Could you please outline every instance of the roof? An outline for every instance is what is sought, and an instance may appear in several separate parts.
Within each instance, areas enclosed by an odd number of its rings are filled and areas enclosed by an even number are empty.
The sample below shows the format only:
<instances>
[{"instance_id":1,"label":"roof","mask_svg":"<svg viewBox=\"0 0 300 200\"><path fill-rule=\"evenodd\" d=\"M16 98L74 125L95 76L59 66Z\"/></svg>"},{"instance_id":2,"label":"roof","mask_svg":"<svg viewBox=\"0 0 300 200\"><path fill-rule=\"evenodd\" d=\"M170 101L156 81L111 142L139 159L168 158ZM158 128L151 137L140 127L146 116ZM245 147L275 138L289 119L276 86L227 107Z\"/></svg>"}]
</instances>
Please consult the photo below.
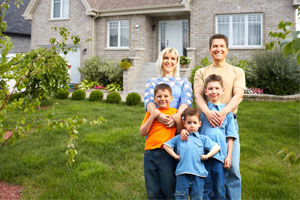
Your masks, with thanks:
<instances>
[{"instance_id":1,"label":"roof","mask_svg":"<svg viewBox=\"0 0 300 200\"><path fill-rule=\"evenodd\" d=\"M154 7L169 6L180 5L182 1L183 0L87 0L90 5L93 9L98 10L101 12L103 10L111 10L128 9L137 8Z\"/></svg>"},{"instance_id":2,"label":"roof","mask_svg":"<svg viewBox=\"0 0 300 200\"><path fill-rule=\"evenodd\" d=\"M20 6L18 9L14 4L15 1L10 1L9 3L9 7L4 18L4 21L6 21L7 25L6 33L10 33L26 35L31 35L31 22L24 19L22 15L24 12L30 0L23 0L23 5L20 4Z\"/></svg>"}]
</instances>

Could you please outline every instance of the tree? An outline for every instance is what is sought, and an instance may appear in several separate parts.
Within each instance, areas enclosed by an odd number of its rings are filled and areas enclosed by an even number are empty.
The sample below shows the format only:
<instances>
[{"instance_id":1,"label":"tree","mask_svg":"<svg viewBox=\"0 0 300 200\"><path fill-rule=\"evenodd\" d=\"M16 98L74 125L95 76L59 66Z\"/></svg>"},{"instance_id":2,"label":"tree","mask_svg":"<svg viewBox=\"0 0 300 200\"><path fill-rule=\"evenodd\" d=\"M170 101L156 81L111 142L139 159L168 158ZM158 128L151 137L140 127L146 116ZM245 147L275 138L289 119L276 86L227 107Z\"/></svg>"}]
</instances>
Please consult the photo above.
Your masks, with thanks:
<instances>
[{"instance_id":1,"label":"tree","mask_svg":"<svg viewBox=\"0 0 300 200\"><path fill-rule=\"evenodd\" d=\"M269 33L269 37L273 38L277 38L277 40L271 42L266 44L266 50L270 50L274 48L276 44L282 48L285 56L290 55L295 55L298 65L300 65L300 31L293 30L293 28L295 28L296 23L290 22L286 22L282 21L277 25L278 31L275 32L271 31ZM298 15L298 19L300 19L300 7L298 7L298 12L297 10Z\"/></svg>"},{"instance_id":2,"label":"tree","mask_svg":"<svg viewBox=\"0 0 300 200\"><path fill-rule=\"evenodd\" d=\"M0 51L2 49L0 63L0 139L0 148L13 139L17 139L26 133L38 131L40 127L59 128L67 129L70 136L67 147L66 153L69 157L68 162L71 165L76 154L75 141L77 138L79 126L88 121L77 116L64 119L54 119L54 112L48 115L28 120L25 116L36 111L36 108L40 106L41 100L52 98L59 88L67 88L69 80L67 61L58 54L62 51L65 54L73 50L67 48L66 41L70 38L75 46L81 39L77 36L71 36L67 29L62 27L58 28L52 28L56 31L58 31L63 40L60 42L54 38L49 39L52 48L41 48L35 49L23 54L18 54L10 60L7 59L8 52L12 47L12 43L9 37L3 34L7 26L3 20L5 13L9 6L8 4L10 0L4 0L0 6ZM8 91L7 81L14 79L16 82L11 92ZM10 102L8 101L16 92L21 93L22 98L17 98ZM17 120L8 114L15 112L22 113ZM101 123L105 120L100 117L99 119L90 121L91 124L97 124ZM2 137L9 130L11 134L6 140ZM23 3L21 0L15 0L15 5L18 6ZM37 120L40 122L39 125L32 123Z\"/></svg>"}]
</instances>

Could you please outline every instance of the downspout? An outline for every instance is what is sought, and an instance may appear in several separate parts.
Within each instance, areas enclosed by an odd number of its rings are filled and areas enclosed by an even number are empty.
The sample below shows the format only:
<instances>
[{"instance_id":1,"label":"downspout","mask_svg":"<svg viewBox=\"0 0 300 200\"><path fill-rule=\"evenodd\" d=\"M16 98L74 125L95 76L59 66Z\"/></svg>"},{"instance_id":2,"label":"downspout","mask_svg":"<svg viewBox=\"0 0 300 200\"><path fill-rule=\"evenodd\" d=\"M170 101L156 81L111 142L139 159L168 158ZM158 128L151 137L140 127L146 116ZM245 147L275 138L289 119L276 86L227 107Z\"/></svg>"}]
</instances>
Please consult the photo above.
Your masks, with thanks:
<instances>
[{"instance_id":1,"label":"downspout","mask_svg":"<svg viewBox=\"0 0 300 200\"><path fill-rule=\"evenodd\" d=\"M99 13L97 12L95 16L93 17L92 18L91 33L91 37L92 41L91 42L92 56L96 56L96 30L95 28L96 18L100 17Z\"/></svg>"}]
</instances>

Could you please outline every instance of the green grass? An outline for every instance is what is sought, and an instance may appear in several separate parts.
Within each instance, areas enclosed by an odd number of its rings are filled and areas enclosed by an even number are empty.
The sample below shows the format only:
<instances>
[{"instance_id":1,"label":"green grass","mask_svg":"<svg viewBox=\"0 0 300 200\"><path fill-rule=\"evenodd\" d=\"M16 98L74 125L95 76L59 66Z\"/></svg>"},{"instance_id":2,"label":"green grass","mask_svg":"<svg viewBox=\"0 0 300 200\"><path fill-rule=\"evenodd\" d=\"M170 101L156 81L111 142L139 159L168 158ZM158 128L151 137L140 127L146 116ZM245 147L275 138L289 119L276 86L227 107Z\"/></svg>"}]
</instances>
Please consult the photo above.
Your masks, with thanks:
<instances>
[{"instance_id":1,"label":"green grass","mask_svg":"<svg viewBox=\"0 0 300 200\"><path fill-rule=\"evenodd\" d=\"M56 106L56 118L63 118L78 114L82 117L92 120L101 116L107 119L106 123L96 126L85 125L81 128L77 145L78 153L75 164L71 167L66 165L67 159L65 153L68 137L68 133L61 131L44 129L40 132L27 135L14 144L4 147L0 152L0 181L21 185L24 189L22 199L146 199L143 171L143 156L144 140L139 134L139 126L143 119L144 111L143 105L131 107L124 104L115 105L99 102L60 100ZM239 108L238 120L240 128L241 154L242 194L244 199L300 199L299 189L300 185L300 171L299 165L290 165L275 154L286 146L290 150L299 153L299 119L300 113L299 102L287 103L254 102L244 101ZM42 115L52 110L40 110L36 115Z\"/></svg>"}]
</instances>

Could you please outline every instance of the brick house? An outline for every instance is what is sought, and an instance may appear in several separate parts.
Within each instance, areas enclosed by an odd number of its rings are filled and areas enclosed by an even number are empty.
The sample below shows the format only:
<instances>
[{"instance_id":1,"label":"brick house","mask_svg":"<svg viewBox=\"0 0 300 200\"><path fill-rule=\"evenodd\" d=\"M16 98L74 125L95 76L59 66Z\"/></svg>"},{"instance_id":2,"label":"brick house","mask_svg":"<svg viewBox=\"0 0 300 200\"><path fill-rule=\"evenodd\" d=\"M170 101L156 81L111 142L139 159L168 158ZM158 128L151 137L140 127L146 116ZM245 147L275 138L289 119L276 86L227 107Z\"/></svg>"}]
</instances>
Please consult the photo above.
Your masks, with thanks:
<instances>
[{"instance_id":1,"label":"brick house","mask_svg":"<svg viewBox=\"0 0 300 200\"><path fill-rule=\"evenodd\" d=\"M50 27L66 27L74 35L79 35L81 39L80 46L71 46L79 51L68 59L75 62L74 73L83 61L92 56L97 56L108 59L115 59L119 60L124 57L129 57L133 59L133 67L128 70L124 71L124 91L132 91L136 81L143 74L149 74L142 70L148 66L155 71L153 64L159 52L166 47L176 47L181 54L187 55L192 61L188 69L181 70L182 74L187 76L192 68L205 56L209 56L208 51L208 41L210 36L215 33L225 33L229 39L229 56L234 56L238 58L247 58L257 50L264 48L264 44L268 41L268 32L276 29L277 25L281 20L290 21L295 21L295 10L300 4L300 0L247 0L156 0L31 0L24 14L24 18L32 21L31 48L36 48L40 46L47 46L49 38L54 36L58 39L58 35ZM92 42L85 42L89 38Z\"/></svg>"}]
</instances>

